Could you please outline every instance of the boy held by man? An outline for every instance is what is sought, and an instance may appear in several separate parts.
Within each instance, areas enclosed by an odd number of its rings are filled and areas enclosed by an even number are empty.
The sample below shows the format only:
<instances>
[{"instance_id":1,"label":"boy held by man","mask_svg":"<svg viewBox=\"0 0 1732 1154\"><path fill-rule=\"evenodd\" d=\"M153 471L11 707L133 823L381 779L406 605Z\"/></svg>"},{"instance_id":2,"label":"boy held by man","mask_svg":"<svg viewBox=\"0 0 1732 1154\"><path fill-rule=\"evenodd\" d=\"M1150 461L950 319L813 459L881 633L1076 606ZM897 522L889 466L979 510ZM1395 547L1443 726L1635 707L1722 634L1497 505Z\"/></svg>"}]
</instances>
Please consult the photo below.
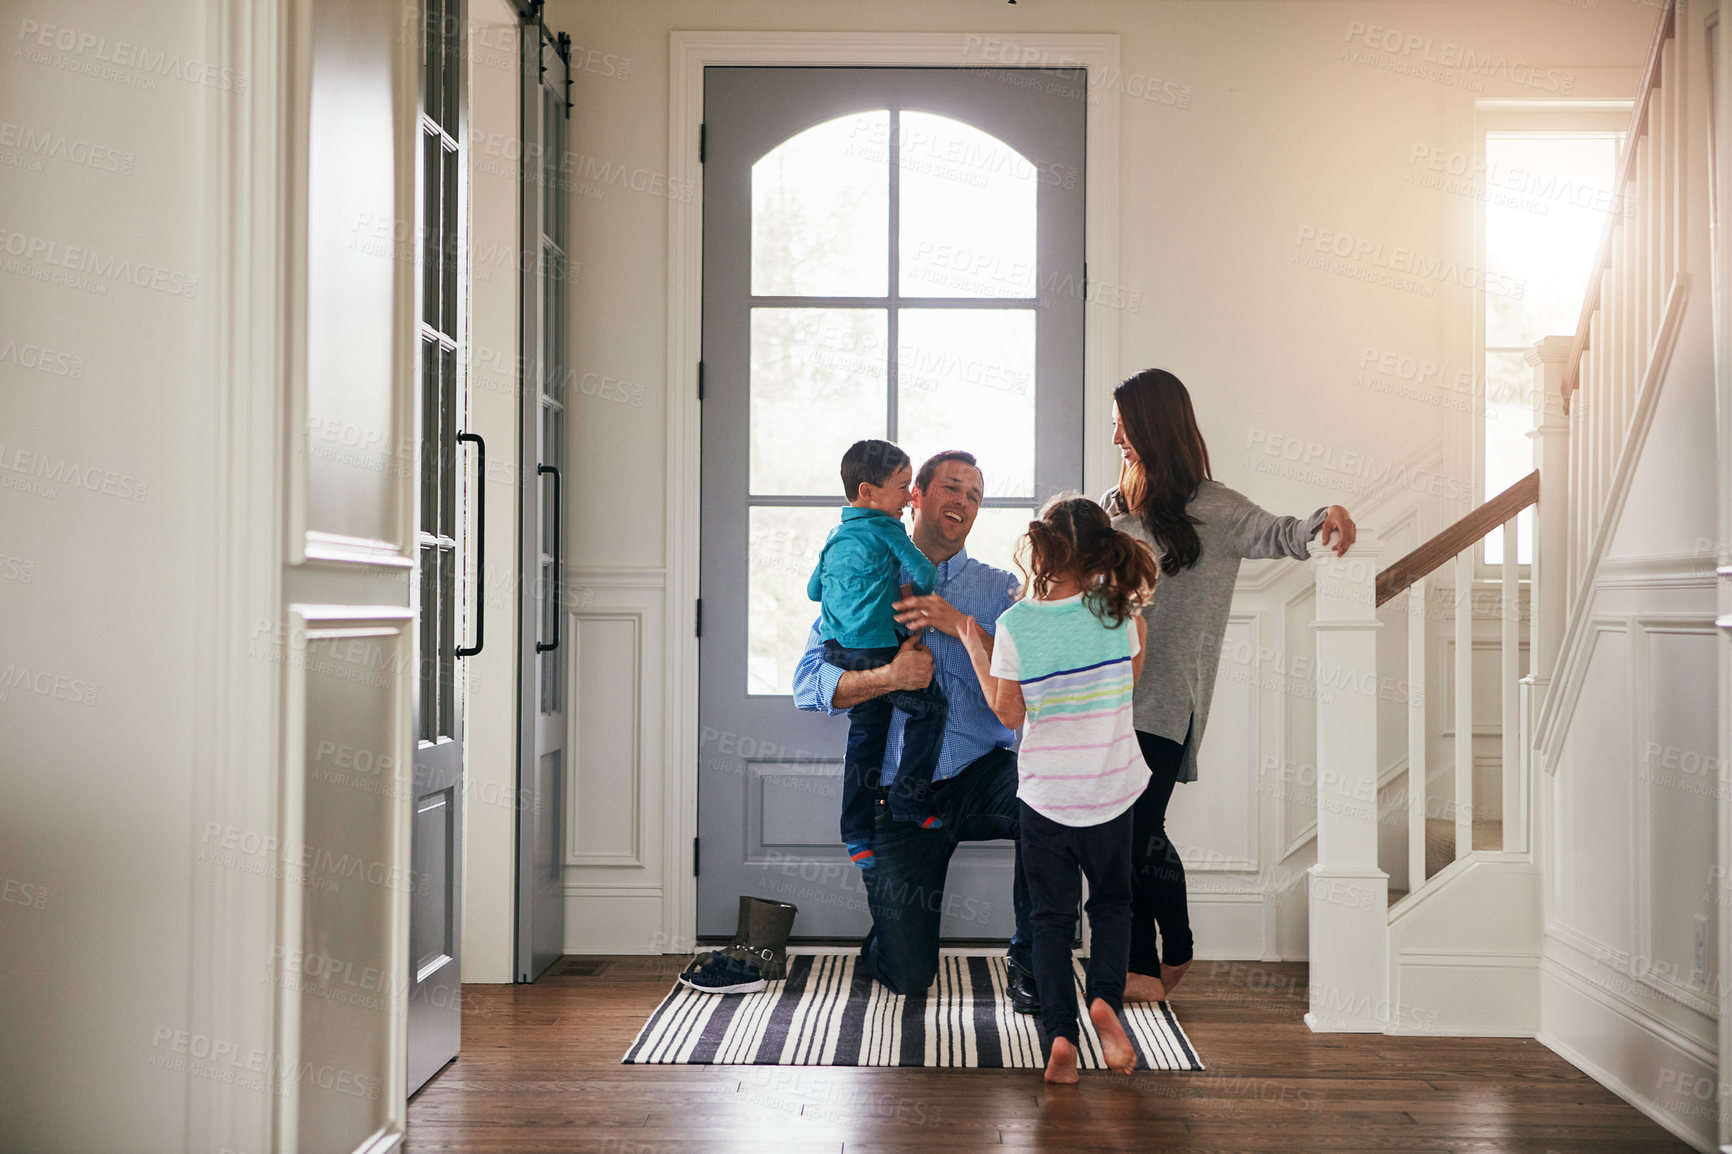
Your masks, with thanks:
<instances>
[{"instance_id":1,"label":"boy held by man","mask_svg":"<svg viewBox=\"0 0 1732 1154\"><path fill-rule=\"evenodd\" d=\"M911 542L899 518L910 500L911 460L903 450L888 441L871 439L854 442L841 459L841 478L849 504L825 543L807 586L810 599L821 602L821 633L827 662L843 670L867 670L890 664L906 634L896 622L892 606L901 594L900 571L906 567L914 593L930 594L937 579L936 567ZM943 823L931 810L930 783L940 755L948 706L936 680L923 690L896 690L853 706L844 763L841 836L852 861L863 870L875 866L872 844L879 778L894 708L907 714L899 772L886 799L892 818L938 829Z\"/></svg>"}]
</instances>

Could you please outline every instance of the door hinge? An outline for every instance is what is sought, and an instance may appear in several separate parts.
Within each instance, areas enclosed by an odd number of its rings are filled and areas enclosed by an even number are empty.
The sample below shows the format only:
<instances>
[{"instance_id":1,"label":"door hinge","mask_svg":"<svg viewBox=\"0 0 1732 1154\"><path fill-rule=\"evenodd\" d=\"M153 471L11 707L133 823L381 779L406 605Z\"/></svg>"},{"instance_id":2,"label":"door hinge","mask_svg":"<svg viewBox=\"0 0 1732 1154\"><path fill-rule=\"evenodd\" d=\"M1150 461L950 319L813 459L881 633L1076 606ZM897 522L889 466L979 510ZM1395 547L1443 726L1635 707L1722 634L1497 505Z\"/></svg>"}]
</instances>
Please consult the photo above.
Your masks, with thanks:
<instances>
[{"instance_id":1,"label":"door hinge","mask_svg":"<svg viewBox=\"0 0 1732 1154\"><path fill-rule=\"evenodd\" d=\"M693 843L693 873L694 877L699 876L700 872L699 865L700 839L694 836Z\"/></svg>"},{"instance_id":2,"label":"door hinge","mask_svg":"<svg viewBox=\"0 0 1732 1154\"><path fill-rule=\"evenodd\" d=\"M702 604L701 598L696 600L695 617L695 636L701 637L702 617Z\"/></svg>"},{"instance_id":3,"label":"door hinge","mask_svg":"<svg viewBox=\"0 0 1732 1154\"><path fill-rule=\"evenodd\" d=\"M704 398L704 364L701 360L697 366L697 397L701 402Z\"/></svg>"},{"instance_id":4,"label":"door hinge","mask_svg":"<svg viewBox=\"0 0 1732 1154\"><path fill-rule=\"evenodd\" d=\"M707 124L700 124L699 132L699 160L701 165L706 162L707 144Z\"/></svg>"}]
</instances>

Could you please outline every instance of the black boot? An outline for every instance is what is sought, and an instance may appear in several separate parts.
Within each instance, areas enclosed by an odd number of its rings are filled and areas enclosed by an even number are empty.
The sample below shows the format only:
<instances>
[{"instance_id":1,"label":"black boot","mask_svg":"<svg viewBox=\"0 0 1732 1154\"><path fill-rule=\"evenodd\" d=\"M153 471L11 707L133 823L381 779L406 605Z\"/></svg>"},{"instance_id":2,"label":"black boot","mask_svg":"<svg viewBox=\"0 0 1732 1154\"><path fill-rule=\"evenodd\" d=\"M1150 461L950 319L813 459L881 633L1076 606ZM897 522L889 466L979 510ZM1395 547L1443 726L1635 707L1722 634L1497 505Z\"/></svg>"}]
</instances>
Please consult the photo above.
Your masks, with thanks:
<instances>
[{"instance_id":1,"label":"black boot","mask_svg":"<svg viewBox=\"0 0 1732 1154\"><path fill-rule=\"evenodd\" d=\"M761 898L742 896L739 900L739 910L737 931L727 950L736 957L757 962L765 980L780 980L786 976L786 948L797 910L793 904Z\"/></svg>"}]
</instances>

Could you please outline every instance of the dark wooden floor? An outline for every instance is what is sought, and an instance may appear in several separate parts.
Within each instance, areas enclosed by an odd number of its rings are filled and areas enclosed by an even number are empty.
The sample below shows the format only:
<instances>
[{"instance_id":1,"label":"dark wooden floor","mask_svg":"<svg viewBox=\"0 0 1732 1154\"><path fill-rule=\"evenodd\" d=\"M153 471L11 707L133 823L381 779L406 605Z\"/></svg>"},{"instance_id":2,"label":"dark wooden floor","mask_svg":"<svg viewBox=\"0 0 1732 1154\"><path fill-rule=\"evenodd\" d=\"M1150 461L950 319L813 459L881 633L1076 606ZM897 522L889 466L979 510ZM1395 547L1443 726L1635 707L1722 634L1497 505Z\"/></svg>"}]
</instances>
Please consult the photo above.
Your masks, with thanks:
<instances>
[{"instance_id":1,"label":"dark wooden floor","mask_svg":"<svg viewBox=\"0 0 1732 1154\"><path fill-rule=\"evenodd\" d=\"M593 1151L608 1154L779 1154L784 1151L955 1152L1002 1146L1068 1151L1363 1152L1527 1151L1536 1154L1632 1154L1689 1148L1535 1041L1312 1034L1305 1026L1305 966L1198 961L1171 1003L1208 1068L1202 1073L1085 1074L1080 1087L1046 1088L1038 1071L702 1066L621 1066L619 1059L685 960L676 958L568 959L535 986L466 986L461 1056L409 1104L408 1151Z\"/></svg>"}]
</instances>

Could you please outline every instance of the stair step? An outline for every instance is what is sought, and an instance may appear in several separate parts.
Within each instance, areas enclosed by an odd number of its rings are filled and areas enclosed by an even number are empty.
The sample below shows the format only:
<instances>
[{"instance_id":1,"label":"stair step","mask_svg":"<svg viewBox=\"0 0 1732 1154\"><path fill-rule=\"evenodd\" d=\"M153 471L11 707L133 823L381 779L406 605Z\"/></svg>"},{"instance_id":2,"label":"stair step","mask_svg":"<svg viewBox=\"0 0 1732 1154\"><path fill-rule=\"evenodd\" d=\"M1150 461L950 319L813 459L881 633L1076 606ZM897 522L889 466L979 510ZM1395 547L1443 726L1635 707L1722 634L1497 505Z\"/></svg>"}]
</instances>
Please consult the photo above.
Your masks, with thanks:
<instances>
[{"instance_id":1,"label":"stair step","mask_svg":"<svg viewBox=\"0 0 1732 1154\"><path fill-rule=\"evenodd\" d=\"M1426 869L1428 878L1434 876L1455 860L1455 825L1451 819L1427 819L1426 824ZM1496 851L1502 848L1502 819L1483 819L1473 822L1472 848L1477 851ZM1388 902L1393 905L1409 895L1411 890L1390 889Z\"/></svg>"}]
</instances>

